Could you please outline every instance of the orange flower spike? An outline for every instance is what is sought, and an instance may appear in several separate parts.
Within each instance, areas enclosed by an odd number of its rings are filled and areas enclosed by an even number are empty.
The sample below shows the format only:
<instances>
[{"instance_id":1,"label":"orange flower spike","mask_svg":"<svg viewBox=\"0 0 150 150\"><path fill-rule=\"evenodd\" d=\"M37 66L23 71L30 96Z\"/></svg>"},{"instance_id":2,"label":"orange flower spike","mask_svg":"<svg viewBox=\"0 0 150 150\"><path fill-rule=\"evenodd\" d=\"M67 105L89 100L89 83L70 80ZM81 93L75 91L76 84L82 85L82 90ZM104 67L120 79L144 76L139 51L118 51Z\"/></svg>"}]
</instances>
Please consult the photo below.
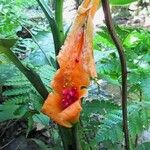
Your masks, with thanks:
<instances>
[{"instance_id":1,"label":"orange flower spike","mask_svg":"<svg viewBox=\"0 0 150 150\"><path fill-rule=\"evenodd\" d=\"M87 92L86 88L90 83L90 77L96 77L95 66L93 56L92 40L93 30L92 23L92 19L97 9L99 4L99 0L84 0L78 10L78 13L72 26L71 30L68 35L64 44L61 49L57 58L60 67L57 71L53 80L51 84L53 89L53 93L50 93L44 104L42 108L42 112L47 115L51 118L57 123L61 125L69 128L79 119L80 113L82 109L81 104L81 98L85 96Z\"/></svg>"}]
</instances>

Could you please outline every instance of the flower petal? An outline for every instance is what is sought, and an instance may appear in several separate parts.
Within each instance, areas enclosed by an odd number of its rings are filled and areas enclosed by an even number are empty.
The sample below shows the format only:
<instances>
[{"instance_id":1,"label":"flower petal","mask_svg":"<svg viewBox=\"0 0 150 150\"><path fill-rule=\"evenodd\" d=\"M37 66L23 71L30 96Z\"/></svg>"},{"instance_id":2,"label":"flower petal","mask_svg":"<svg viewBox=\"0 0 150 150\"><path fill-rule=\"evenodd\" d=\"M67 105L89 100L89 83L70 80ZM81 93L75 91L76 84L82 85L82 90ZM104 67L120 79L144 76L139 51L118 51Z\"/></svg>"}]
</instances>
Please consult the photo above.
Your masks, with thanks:
<instances>
[{"instance_id":1,"label":"flower petal","mask_svg":"<svg viewBox=\"0 0 150 150\"><path fill-rule=\"evenodd\" d=\"M60 115L63 119L64 120L68 121L72 123L74 123L79 120L80 113L82 109L80 100L77 101L65 109L60 113Z\"/></svg>"},{"instance_id":2,"label":"flower petal","mask_svg":"<svg viewBox=\"0 0 150 150\"><path fill-rule=\"evenodd\" d=\"M61 100L61 96L57 93L50 93L45 101L43 106L42 107L42 112L46 114L47 114L50 118L52 114L55 114L60 112L61 110L62 112L61 103L60 105Z\"/></svg>"}]
</instances>

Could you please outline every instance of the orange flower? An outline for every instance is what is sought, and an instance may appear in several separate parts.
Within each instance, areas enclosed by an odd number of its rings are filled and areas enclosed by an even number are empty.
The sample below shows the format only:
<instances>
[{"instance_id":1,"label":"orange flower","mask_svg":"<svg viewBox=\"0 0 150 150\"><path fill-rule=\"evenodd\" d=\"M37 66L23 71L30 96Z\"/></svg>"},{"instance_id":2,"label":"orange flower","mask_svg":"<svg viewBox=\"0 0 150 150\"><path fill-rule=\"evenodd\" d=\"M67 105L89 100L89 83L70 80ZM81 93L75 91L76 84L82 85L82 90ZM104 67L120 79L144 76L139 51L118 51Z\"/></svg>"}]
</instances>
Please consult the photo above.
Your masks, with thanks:
<instances>
[{"instance_id":1,"label":"orange flower","mask_svg":"<svg viewBox=\"0 0 150 150\"><path fill-rule=\"evenodd\" d=\"M81 98L85 96L87 92L86 88L90 83L90 77L96 77L95 62L94 64L92 43L93 31L92 19L99 5L99 0L85 0L78 9L78 13L73 24L71 29L64 44L61 49L57 58L60 68L56 73L54 78L51 84L53 89L53 93L50 93L44 104L42 108L42 112L47 115L51 118L57 123L63 126L68 127L72 127L72 124L78 121L82 109L81 104Z\"/></svg>"}]
</instances>

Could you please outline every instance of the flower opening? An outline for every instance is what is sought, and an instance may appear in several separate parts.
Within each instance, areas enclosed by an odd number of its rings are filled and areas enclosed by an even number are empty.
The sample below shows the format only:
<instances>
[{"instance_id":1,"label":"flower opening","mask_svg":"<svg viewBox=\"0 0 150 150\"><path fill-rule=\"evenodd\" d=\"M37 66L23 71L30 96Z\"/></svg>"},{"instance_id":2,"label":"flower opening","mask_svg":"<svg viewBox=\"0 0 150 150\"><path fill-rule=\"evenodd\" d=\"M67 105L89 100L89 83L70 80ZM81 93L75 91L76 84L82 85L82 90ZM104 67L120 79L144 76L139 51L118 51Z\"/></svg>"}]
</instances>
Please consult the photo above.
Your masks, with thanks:
<instances>
[{"instance_id":1,"label":"flower opening","mask_svg":"<svg viewBox=\"0 0 150 150\"><path fill-rule=\"evenodd\" d=\"M79 95L79 94L77 90L77 88L73 87L69 88L65 88L62 92L63 97L62 95L63 99L62 100L62 106L64 110L66 108L75 102L77 99L78 101Z\"/></svg>"}]
</instances>

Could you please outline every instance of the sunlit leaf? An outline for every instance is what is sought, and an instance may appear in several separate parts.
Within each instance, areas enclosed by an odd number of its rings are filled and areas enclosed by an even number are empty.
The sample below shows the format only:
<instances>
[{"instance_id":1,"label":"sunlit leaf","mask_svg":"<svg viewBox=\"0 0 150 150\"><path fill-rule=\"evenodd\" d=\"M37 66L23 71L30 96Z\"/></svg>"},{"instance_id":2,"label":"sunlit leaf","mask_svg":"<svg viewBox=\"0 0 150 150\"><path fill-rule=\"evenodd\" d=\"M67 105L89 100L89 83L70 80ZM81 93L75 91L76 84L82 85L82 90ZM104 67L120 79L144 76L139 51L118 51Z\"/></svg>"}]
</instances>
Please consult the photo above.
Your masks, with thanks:
<instances>
[{"instance_id":1,"label":"sunlit leaf","mask_svg":"<svg viewBox=\"0 0 150 150\"><path fill-rule=\"evenodd\" d=\"M17 40L15 39L0 39L0 53L7 53L8 50L13 46L15 45L13 44L15 44Z\"/></svg>"},{"instance_id":2,"label":"sunlit leaf","mask_svg":"<svg viewBox=\"0 0 150 150\"><path fill-rule=\"evenodd\" d=\"M110 3L113 5L125 5L136 1L138 0L110 0Z\"/></svg>"}]
</instances>

